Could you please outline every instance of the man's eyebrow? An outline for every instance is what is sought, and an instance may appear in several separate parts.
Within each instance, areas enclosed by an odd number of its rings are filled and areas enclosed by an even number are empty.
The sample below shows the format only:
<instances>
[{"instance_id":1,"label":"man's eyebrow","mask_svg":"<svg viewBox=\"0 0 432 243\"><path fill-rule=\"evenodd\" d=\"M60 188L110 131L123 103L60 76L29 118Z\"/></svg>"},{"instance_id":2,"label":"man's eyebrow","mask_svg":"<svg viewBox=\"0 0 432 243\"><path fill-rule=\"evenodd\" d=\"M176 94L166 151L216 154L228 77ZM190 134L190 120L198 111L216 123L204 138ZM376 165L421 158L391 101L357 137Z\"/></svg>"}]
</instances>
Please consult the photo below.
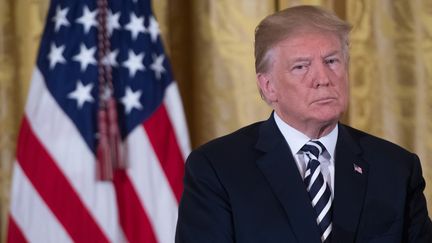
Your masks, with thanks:
<instances>
[{"instance_id":1,"label":"man's eyebrow","mask_svg":"<svg viewBox=\"0 0 432 243\"><path fill-rule=\"evenodd\" d=\"M335 50L323 56L323 58L325 58L336 55L342 52L339 50Z\"/></svg>"},{"instance_id":2,"label":"man's eyebrow","mask_svg":"<svg viewBox=\"0 0 432 243\"><path fill-rule=\"evenodd\" d=\"M311 60L311 58L309 57L295 57L293 58L288 60L289 63L303 62L307 62Z\"/></svg>"}]
</instances>

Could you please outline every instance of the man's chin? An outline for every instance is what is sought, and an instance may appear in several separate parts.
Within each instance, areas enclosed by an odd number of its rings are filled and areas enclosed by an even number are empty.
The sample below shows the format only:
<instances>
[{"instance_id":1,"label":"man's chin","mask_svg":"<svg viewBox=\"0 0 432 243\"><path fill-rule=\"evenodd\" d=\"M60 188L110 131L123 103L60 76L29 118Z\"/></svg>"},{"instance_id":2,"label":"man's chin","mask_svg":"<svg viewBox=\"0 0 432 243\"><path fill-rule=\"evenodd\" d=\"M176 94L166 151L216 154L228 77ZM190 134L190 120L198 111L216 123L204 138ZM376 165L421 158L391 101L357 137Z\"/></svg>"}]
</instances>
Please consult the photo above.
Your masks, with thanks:
<instances>
[{"instance_id":1,"label":"man's chin","mask_svg":"<svg viewBox=\"0 0 432 243\"><path fill-rule=\"evenodd\" d=\"M328 125L337 124L340 119L341 118L343 113L339 112L333 112L335 113L320 114L320 116L316 117L317 122L324 125Z\"/></svg>"}]
</instances>

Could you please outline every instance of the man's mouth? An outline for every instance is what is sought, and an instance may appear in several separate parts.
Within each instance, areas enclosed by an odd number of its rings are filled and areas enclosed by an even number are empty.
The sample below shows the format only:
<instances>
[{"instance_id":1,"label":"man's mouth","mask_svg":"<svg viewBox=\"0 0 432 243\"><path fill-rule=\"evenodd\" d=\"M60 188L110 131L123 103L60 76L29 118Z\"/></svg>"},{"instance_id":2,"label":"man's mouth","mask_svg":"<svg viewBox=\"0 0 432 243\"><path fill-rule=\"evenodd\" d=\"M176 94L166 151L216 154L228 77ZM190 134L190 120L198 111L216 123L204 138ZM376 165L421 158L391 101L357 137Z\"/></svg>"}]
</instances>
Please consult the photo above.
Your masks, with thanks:
<instances>
[{"instance_id":1,"label":"man's mouth","mask_svg":"<svg viewBox=\"0 0 432 243\"><path fill-rule=\"evenodd\" d=\"M337 100L335 97L323 97L325 98L320 98L313 101L312 103L319 104L324 104L333 102Z\"/></svg>"}]
</instances>

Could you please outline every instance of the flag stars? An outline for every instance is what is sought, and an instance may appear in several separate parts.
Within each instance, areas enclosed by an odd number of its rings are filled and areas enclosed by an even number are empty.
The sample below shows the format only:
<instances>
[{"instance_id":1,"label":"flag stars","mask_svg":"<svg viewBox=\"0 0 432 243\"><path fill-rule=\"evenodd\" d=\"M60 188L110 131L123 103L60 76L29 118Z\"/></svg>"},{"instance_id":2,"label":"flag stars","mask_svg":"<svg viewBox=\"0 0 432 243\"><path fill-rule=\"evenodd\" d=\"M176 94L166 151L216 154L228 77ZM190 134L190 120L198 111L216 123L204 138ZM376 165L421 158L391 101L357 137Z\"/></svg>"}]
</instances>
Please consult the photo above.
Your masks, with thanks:
<instances>
[{"instance_id":1,"label":"flag stars","mask_svg":"<svg viewBox=\"0 0 432 243\"><path fill-rule=\"evenodd\" d=\"M135 13L131 13L130 18L130 22L124 27L131 32L132 38L134 40L136 40L140 32L141 33L145 33L146 31L146 29L144 25L144 17L138 17Z\"/></svg>"},{"instance_id":2,"label":"flag stars","mask_svg":"<svg viewBox=\"0 0 432 243\"><path fill-rule=\"evenodd\" d=\"M143 71L145 70L145 66L143 65L143 61L145 54L143 53L136 55L133 50L129 50L129 53L128 58L123 64L124 67L128 68L130 77L133 78L135 75L137 71Z\"/></svg>"},{"instance_id":3,"label":"flag stars","mask_svg":"<svg viewBox=\"0 0 432 243\"><path fill-rule=\"evenodd\" d=\"M141 96L142 92L139 90L138 90L135 92L134 93L130 87L126 87L125 96L121 98L121 101L123 104L124 105L126 114L129 114L134 108L139 110L142 109L142 106L139 100Z\"/></svg>"},{"instance_id":4,"label":"flag stars","mask_svg":"<svg viewBox=\"0 0 432 243\"><path fill-rule=\"evenodd\" d=\"M67 97L71 99L75 99L77 101L77 105L80 110L83 106L85 102L93 102L94 100L90 93L93 87L93 85L94 84L90 83L86 85L83 85L81 81L79 79L76 86L76 88L73 92L69 93Z\"/></svg>"},{"instance_id":5,"label":"flag stars","mask_svg":"<svg viewBox=\"0 0 432 243\"><path fill-rule=\"evenodd\" d=\"M164 57L164 55L162 54L158 56L153 55L153 62L150 66L150 70L151 68L155 73L156 78L159 80L160 80L161 76L162 73L166 71L166 70L163 65Z\"/></svg>"},{"instance_id":6,"label":"flag stars","mask_svg":"<svg viewBox=\"0 0 432 243\"><path fill-rule=\"evenodd\" d=\"M56 10L56 13L52 20L53 21L55 22L55 31L58 32L62 25L63 26L68 26L70 25L69 21L68 21L66 16L69 10L69 8L65 7L67 8L61 9L59 5Z\"/></svg>"},{"instance_id":7,"label":"flag stars","mask_svg":"<svg viewBox=\"0 0 432 243\"><path fill-rule=\"evenodd\" d=\"M111 10L109 10L108 13L107 27L109 35L111 36L114 30L118 30L121 29L121 26L119 21L120 17L120 12L113 14Z\"/></svg>"},{"instance_id":8,"label":"flag stars","mask_svg":"<svg viewBox=\"0 0 432 243\"><path fill-rule=\"evenodd\" d=\"M117 49L113 51L110 51L108 55L103 58L102 63L105 65L109 65L113 67L117 67L118 65L117 61L117 57L119 53L119 50Z\"/></svg>"},{"instance_id":9,"label":"flag stars","mask_svg":"<svg viewBox=\"0 0 432 243\"><path fill-rule=\"evenodd\" d=\"M86 5L83 9L83 15L75 21L78 22L76 23L82 24L84 28L84 32L87 34L90 31L91 27L97 27L97 23L98 25L96 18L98 12L97 9L93 11L90 11L88 7Z\"/></svg>"},{"instance_id":10,"label":"flag stars","mask_svg":"<svg viewBox=\"0 0 432 243\"><path fill-rule=\"evenodd\" d=\"M103 87L102 96L101 98L105 101L107 101L112 97L113 93L111 88L106 84Z\"/></svg>"},{"instance_id":11,"label":"flag stars","mask_svg":"<svg viewBox=\"0 0 432 243\"><path fill-rule=\"evenodd\" d=\"M159 25L155 18L152 15L150 18L150 23L148 29L149 30L147 30L151 37L152 42L156 42L158 36L160 32L159 27Z\"/></svg>"},{"instance_id":12,"label":"flag stars","mask_svg":"<svg viewBox=\"0 0 432 243\"><path fill-rule=\"evenodd\" d=\"M84 72L90 64L96 65L96 60L94 57L94 55L96 51L96 47L93 47L89 49L83 44L81 44L80 49L80 53L77 55L73 57L73 60L81 63L81 71Z\"/></svg>"},{"instance_id":13,"label":"flag stars","mask_svg":"<svg viewBox=\"0 0 432 243\"><path fill-rule=\"evenodd\" d=\"M52 69L57 65L55 64L59 63L63 64L67 62L63 56L63 53L65 49L65 47L66 46L62 45L58 47L54 44L51 45L50 54L49 52L48 57L50 64L50 69Z\"/></svg>"}]
</instances>

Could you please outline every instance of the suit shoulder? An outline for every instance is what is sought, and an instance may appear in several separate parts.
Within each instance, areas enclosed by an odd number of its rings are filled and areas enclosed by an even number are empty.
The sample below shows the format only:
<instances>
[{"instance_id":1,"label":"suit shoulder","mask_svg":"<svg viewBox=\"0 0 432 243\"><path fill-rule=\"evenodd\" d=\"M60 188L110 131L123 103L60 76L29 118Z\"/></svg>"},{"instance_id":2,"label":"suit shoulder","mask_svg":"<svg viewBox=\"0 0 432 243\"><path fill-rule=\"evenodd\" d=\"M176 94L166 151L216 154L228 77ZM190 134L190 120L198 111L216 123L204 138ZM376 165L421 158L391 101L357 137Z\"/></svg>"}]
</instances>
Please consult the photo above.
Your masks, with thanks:
<instances>
[{"instance_id":1,"label":"suit shoulder","mask_svg":"<svg viewBox=\"0 0 432 243\"><path fill-rule=\"evenodd\" d=\"M367 151L380 153L400 155L409 156L413 156L413 153L402 147L392 142L387 140L365 132L351 127L346 125L342 125L342 127L353 139L357 141L362 148Z\"/></svg>"},{"instance_id":2,"label":"suit shoulder","mask_svg":"<svg viewBox=\"0 0 432 243\"><path fill-rule=\"evenodd\" d=\"M259 128L263 121L260 121L241 128L233 132L223 136L214 139L200 146L195 150L200 151L208 151L208 152L221 149L228 150L231 148L235 148L238 149L243 146L247 146L254 145L257 139L259 131Z\"/></svg>"},{"instance_id":3,"label":"suit shoulder","mask_svg":"<svg viewBox=\"0 0 432 243\"><path fill-rule=\"evenodd\" d=\"M343 126L342 129L352 137L357 143L360 148L362 158L367 161L370 167L373 171L377 171L385 177L390 178L398 178L398 180L403 180L403 178L409 178L411 172L416 168L420 167L420 162L418 156L404 148L394 143L348 126Z\"/></svg>"},{"instance_id":4,"label":"suit shoulder","mask_svg":"<svg viewBox=\"0 0 432 243\"><path fill-rule=\"evenodd\" d=\"M254 149L262 122L258 122L242 128L236 131L221 137L212 140L200 146L192 151L188 157L186 163L186 167L192 170L199 171L206 171L201 167L208 167L217 174L221 176L229 172L230 173L240 172L243 165L244 166L250 164L251 161L255 161L255 157L258 153L256 149Z\"/></svg>"}]
</instances>

